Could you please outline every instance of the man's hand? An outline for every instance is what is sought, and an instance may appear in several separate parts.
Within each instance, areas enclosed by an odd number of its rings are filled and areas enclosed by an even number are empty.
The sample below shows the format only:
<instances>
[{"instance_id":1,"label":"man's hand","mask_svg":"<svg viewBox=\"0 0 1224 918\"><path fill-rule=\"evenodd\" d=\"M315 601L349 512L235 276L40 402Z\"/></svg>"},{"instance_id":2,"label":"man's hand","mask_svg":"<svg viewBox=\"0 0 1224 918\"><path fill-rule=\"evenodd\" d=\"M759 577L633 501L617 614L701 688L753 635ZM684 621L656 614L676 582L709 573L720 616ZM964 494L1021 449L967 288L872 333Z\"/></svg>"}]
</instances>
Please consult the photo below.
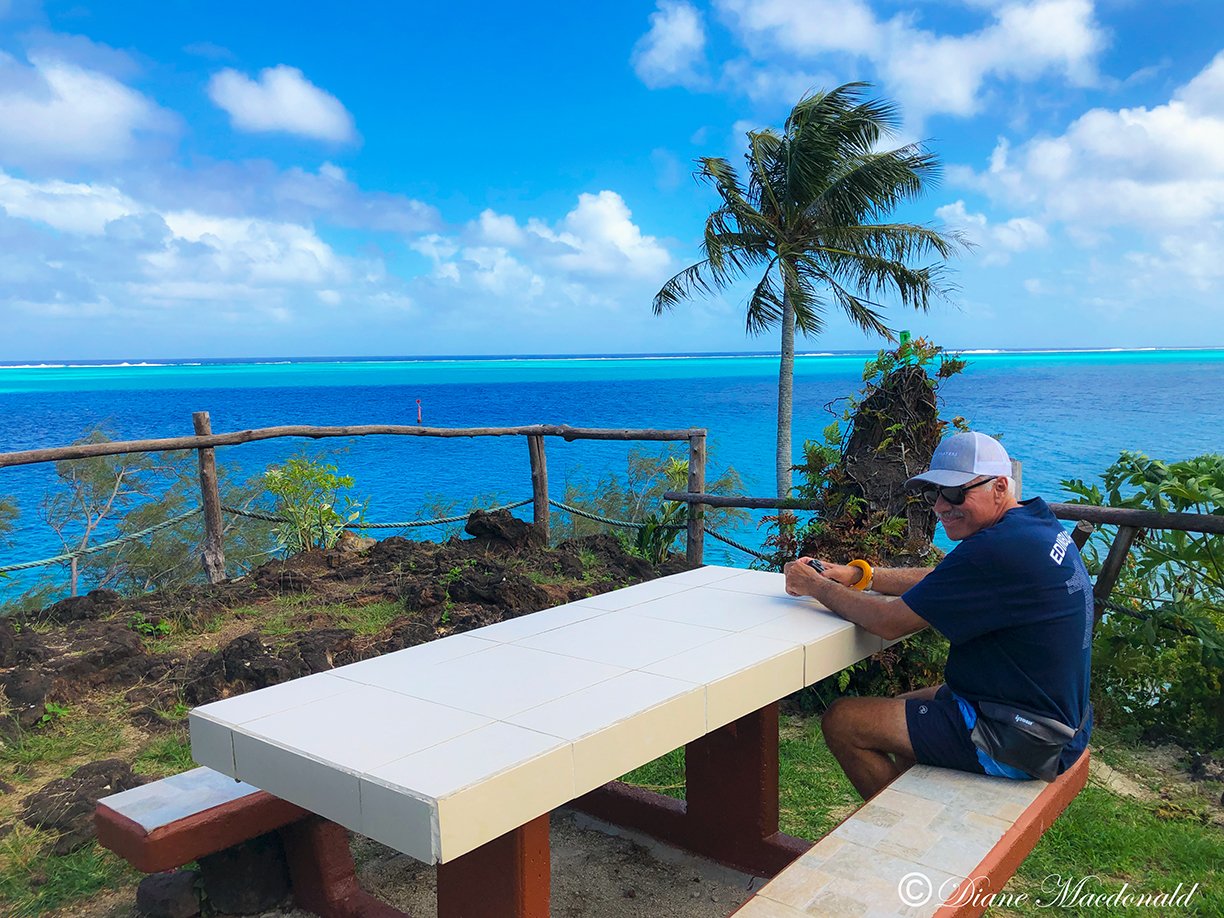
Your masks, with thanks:
<instances>
[{"instance_id":1,"label":"man's hand","mask_svg":"<svg viewBox=\"0 0 1224 918\"><path fill-rule=\"evenodd\" d=\"M784 565L785 591L792 596L807 596L815 599L835 614L887 640L898 638L926 627L927 623L907 606L902 600L891 597L885 598L844 588L857 582L861 573L857 567L827 564L822 573L807 563L807 557ZM923 575L926 571L914 571L914 575Z\"/></svg>"},{"instance_id":2,"label":"man's hand","mask_svg":"<svg viewBox=\"0 0 1224 918\"><path fill-rule=\"evenodd\" d=\"M864 575L862 570L856 566L833 564L829 562L821 562L823 566L822 576L844 586L851 587L858 583Z\"/></svg>"},{"instance_id":3,"label":"man's hand","mask_svg":"<svg viewBox=\"0 0 1224 918\"><path fill-rule=\"evenodd\" d=\"M817 596L816 592L821 586L814 578L822 578L849 587L854 586L864 574L858 567L836 564L826 561L818 561L820 570L808 563L811 559L805 556L786 564L783 570L787 577L787 593L796 596Z\"/></svg>"},{"instance_id":4,"label":"man's hand","mask_svg":"<svg viewBox=\"0 0 1224 918\"><path fill-rule=\"evenodd\" d=\"M851 579L848 583L853 583L861 572L857 568L820 562L824 570L820 570L808 563L810 559L805 556L796 561L787 563L783 569L786 579L786 592L793 596L807 596L819 598L828 581L850 585L843 579L847 570Z\"/></svg>"}]
</instances>

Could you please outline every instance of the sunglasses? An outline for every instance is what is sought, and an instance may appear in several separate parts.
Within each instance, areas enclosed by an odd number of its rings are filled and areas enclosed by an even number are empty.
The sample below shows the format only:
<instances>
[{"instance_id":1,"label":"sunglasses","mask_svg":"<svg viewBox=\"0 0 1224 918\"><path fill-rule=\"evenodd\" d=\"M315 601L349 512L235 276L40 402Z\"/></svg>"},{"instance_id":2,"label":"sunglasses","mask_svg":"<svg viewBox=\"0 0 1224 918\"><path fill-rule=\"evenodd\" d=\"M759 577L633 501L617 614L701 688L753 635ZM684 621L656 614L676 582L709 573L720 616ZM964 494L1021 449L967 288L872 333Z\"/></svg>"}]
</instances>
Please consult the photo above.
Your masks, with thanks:
<instances>
[{"instance_id":1,"label":"sunglasses","mask_svg":"<svg viewBox=\"0 0 1224 918\"><path fill-rule=\"evenodd\" d=\"M998 476L992 476L979 482L967 485L946 487L930 485L920 488L917 492L919 498L932 507L941 495L950 505L959 506L965 502L968 491L991 482Z\"/></svg>"}]
</instances>

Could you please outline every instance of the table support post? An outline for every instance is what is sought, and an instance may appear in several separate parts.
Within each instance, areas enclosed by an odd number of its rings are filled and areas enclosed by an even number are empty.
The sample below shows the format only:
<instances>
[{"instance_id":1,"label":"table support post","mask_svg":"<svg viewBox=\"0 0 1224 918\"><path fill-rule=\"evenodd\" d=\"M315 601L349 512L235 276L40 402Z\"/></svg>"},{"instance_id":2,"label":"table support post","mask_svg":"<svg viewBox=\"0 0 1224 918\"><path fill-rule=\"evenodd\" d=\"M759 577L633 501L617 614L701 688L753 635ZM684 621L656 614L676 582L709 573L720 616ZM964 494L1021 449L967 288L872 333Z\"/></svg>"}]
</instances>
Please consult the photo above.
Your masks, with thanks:
<instances>
[{"instance_id":1,"label":"table support post","mask_svg":"<svg viewBox=\"0 0 1224 918\"><path fill-rule=\"evenodd\" d=\"M294 899L297 906L322 918L409 918L404 913L380 901L359 887L347 831L341 826L317 816L309 817L279 829L286 854Z\"/></svg>"},{"instance_id":2,"label":"table support post","mask_svg":"<svg viewBox=\"0 0 1224 918\"><path fill-rule=\"evenodd\" d=\"M615 782L578 799L573 806L595 817L644 832L663 841L736 868L762 876L773 876L810 847L812 843L778 831L779 804L778 799L778 706L776 702L686 745L686 799L685 803Z\"/></svg>"},{"instance_id":3,"label":"table support post","mask_svg":"<svg viewBox=\"0 0 1224 918\"><path fill-rule=\"evenodd\" d=\"M437 875L438 918L548 918L550 890L549 815L545 814L528 823L452 861L439 864Z\"/></svg>"}]
</instances>

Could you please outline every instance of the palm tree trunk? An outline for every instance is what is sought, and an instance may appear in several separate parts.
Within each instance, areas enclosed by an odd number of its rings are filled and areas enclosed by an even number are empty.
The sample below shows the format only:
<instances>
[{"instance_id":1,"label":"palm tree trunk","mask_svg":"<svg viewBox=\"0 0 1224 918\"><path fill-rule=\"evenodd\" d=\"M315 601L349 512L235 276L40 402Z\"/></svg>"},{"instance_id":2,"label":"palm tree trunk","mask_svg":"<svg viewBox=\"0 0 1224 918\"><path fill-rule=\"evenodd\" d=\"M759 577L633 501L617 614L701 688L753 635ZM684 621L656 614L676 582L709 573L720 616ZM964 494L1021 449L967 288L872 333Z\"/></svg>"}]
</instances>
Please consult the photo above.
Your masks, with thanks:
<instances>
[{"instance_id":1,"label":"palm tree trunk","mask_svg":"<svg viewBox=\"0 0 1224 918\"><path fill-rule=\"evenodd\" d=\"M793 375L794 367L795 311L784 289L783 300L782 335L779 373L776 460L776 473L778 497L783 498L790 496L793 460L792 445Z\"/></svg>"}]
</instances>

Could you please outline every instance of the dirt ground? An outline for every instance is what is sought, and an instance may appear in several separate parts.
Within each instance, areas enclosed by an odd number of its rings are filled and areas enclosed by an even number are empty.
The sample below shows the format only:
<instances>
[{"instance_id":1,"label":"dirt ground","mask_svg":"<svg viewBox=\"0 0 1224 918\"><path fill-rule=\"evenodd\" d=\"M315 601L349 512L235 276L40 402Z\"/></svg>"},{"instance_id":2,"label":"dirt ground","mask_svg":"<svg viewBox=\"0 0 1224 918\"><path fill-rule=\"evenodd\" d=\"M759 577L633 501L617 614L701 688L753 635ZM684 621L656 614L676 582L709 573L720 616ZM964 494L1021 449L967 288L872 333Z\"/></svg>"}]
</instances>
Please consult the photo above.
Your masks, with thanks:
<instances>
[{"instance_id":1,"label":"dirt ground","mask_svg":"<svg viewBox=\"0 0 1224 918\"><path fill-rule=\"evenodd\" d=\"M551 819L551 918L726 918L762 884L762 880L654 843L647 839L610 835L613 829L574 812L557 811ZM368 839L357 838L353 844L363 888L414 918L436 918L436 870ZM268 912L261 918L311 918L307 912L291 909Z\"/></svg>"},{"instance_id":2,"label":"dirt ground","mask_svg":"<svg viewBox=\"0 0 1224 918\"><path fill-rule=\"evenodd\" d=\"M559 810L551 819L552 884L551 889L551 918L727 918L763 881L642 839L612 836L601 830L608 828L580 814ZM435 918L435 870L371 841L362 840L355 846L363 885L368 891L415 918Z\"/></svg>"}]
</instances>

